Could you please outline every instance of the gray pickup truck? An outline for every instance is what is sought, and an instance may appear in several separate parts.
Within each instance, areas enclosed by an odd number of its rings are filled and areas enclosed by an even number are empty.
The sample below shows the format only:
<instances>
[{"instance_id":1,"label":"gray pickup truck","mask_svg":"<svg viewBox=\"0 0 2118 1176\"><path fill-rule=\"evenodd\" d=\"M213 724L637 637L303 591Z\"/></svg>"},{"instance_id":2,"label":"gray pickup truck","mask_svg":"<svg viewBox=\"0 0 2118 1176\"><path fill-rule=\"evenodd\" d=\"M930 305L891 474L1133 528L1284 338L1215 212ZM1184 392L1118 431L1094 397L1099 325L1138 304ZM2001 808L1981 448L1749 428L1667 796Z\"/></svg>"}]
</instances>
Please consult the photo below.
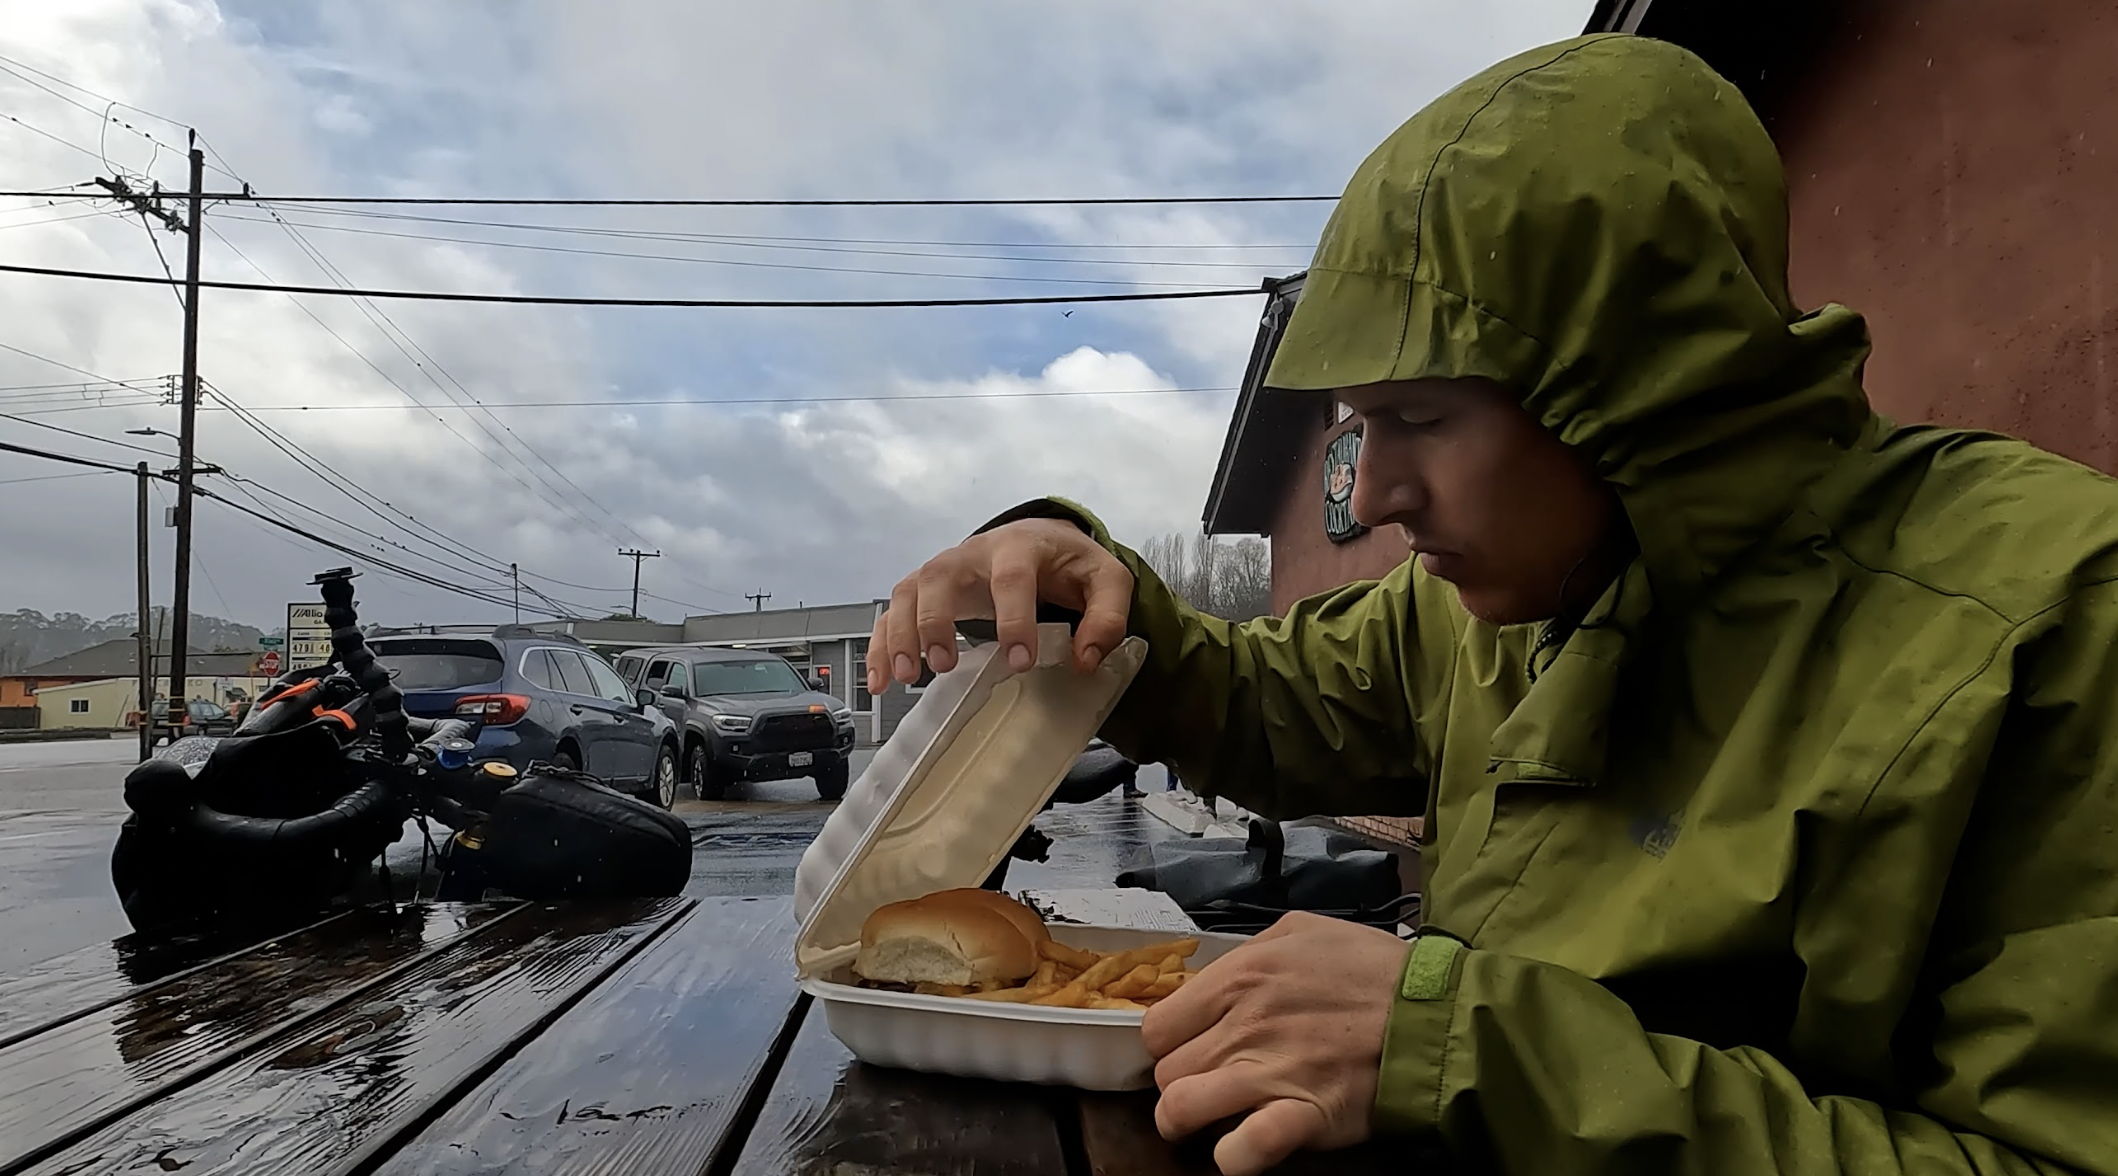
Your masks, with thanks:
<instances>
[{"instance_id":1,"label":"gray pickup truck","mask_svg":"<svg viewBox=\"0 0 2118 1176\"><path fill-rule=\"evenodd\" d=\"M851 708L803 678L785 658L759 651L662 645L632 650L615 659L618 670L632 685L655 694L681 734L683 774L702 799L721 799L732 784L811 777L822 800L838 800L846 792L855 737Z\"/></svg>"}]
</instances>

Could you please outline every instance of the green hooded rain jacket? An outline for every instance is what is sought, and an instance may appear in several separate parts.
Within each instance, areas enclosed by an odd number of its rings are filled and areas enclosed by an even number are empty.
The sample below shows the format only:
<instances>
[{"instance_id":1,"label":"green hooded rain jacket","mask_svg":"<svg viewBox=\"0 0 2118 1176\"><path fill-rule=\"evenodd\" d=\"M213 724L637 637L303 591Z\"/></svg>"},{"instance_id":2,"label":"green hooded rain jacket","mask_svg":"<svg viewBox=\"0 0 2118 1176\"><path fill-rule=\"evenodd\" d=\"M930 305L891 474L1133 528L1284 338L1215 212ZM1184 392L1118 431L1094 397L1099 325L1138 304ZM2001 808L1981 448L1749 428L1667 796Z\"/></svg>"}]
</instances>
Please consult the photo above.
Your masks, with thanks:
<instances>
[{"instance_id":1,"label":"green hooded rain jacket","mask_svg":"<svg viewBox=\"0 0 2118 1176\"><path fill-rule=\"evenodd\" d=\"M1187 783L1267 814L1424 814L1425 929L1410 956L1384 1046L1377 1129L1437 1136L1465 1166L1543 1175L2118 1171L2118 482L2007 437L1889 423L1871 411L1859 382L1868 334L1847 308L1797 309L1788 293L1786 186L1772 141L1736 89L1684 50L1648 39L1597 36L1544 47L1488 69L1416 114L1362 165L1330 219L1267 383L1301 391L1438 375L1497 379L1618 491L1641 552L1570 637L1529 672L1536 629L1479 623L1416 564L1296 604L1285 616L1232 625L1194 612L1078 506L1046 499L1001 516L1073 516L1138 577L1131 627L1150 644L1149 663L1103 734L1135 759L1173 764Z\"/></svg>"}]
</instances>

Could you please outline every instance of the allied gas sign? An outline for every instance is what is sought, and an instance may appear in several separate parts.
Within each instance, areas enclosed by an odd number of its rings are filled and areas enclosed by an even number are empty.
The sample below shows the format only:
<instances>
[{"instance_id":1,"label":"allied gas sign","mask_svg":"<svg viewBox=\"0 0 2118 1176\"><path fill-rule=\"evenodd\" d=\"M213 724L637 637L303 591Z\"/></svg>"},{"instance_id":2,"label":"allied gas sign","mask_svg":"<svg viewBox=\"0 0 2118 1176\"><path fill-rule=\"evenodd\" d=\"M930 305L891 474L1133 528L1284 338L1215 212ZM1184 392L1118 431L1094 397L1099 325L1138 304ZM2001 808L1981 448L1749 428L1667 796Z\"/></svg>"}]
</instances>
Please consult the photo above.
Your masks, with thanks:
<instances>
[{"instance_id":1,"label":"allied gas sign","mask_svg":"<svg viewBox=\"0 0 2118 1176\"><path fill-rule=\"evenodd\" d=\"M330 630L324 619L325 606L320 602L289 603L287 610L287 646L285 664L289 672L327 663L332 657Z\"/></svg>"}]
</instances>

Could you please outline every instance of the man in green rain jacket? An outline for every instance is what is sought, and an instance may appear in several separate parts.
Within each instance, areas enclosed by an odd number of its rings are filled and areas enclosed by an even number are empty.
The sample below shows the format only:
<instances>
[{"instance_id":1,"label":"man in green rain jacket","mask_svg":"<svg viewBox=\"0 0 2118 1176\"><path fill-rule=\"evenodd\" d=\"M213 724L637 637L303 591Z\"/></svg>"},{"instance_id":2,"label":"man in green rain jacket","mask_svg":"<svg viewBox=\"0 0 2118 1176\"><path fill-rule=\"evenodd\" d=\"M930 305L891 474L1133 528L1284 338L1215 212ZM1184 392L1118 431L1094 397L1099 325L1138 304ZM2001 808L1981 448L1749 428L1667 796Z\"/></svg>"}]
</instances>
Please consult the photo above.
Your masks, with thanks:
<instances>
[{"instance_id":1,"label":"man in green rain jacket","mask_svg":"<svg viewBox=\"0 0 2118 1176\"><path fill-rule=\"evenodd\" d=\"M1268 814L1424 813L1425 926L1414 942L1320 918L1291 918L1149 1013L1165 1133L1242 1118L1215 1153L1225 1171L1255 1173L1294 1150L1395 1135L1436 1140L1463 1166L1536 1174L2118 1171L2118 482L2005 437L1894 424L1873 414L1859 384L1867 331L1847 308L1797 309L1788 293L1785 182L1767 134L1734 88L1681 49L1632 37L1589 37L1539 49L1487 70L1416 114L1360 167L1326 229L1268 383L1343 398L1364 421L1355 513L1370 525L1398 524L1418 556L1388 576L1298 603L1284 616L1231 625L1193 612L1083 510L1055 500L1021 506L901 584L870 648L873 685L953 665L952 619L989 614L1019 665L1038 598L1081 611L1076 656L1090 665L1127 630L1150 643L1148 663L1103 733L1136 759L1174 763L1187 781Z\"/></svg>"}]
</instances>

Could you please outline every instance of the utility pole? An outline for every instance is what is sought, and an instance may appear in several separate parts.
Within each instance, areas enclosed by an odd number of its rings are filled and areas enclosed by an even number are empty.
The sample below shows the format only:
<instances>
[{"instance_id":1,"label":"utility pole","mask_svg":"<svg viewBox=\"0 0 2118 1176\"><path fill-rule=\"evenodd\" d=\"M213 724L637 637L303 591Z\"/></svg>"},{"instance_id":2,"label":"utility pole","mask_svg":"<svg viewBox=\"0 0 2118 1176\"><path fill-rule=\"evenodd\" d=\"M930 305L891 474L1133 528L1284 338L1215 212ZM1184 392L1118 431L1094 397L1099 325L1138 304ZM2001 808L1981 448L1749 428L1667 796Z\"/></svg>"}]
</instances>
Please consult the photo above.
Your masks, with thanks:
<instances>
[{"instance_id":1,"label":"utility pole","mask_svg":"<svg viewBox=\"0 0 2118 1176\"><path fill-rule=\"evenodd\" d=\"M636 618L640 616L638 601L641 560L648 558L660 558L660 552L647 552L635 549L631 550L621 549L619 555L633 559L635 566L631 609L629 615Z\"/></svg>"},{"instance_id":2,"label":"utility pole","mask_svg":"<svg viewBox=\"0 0 2118 1176\"><path fill-rule=\"evenodd\" d=\"M761 612L763 602L770 599L772 594L761 589L758 593L745 594L744 598L754 602L754 612Z\"/></svg>"},{"instance_id":3,"label":"utility pole","mask_svg":"<svg viewBox=\"0 0 2118 1176\"><path fill-rule=\"evenodd\" d=\"M510 566L511 580L513 587L514 622L520 625L520 590L519 569L516 563L511 562Z\"/></svg>"},{"instance_id":4,"label":"utility pole","mask_svg":"<svg viewBox=\"0 0 2118 1176\"><path fill-rule=\"evenodd\" d=\"M140 722L138 732L139 758L143 762L150 757L152 748L151 700L153 691L153 673L150 594L149 483L151 476L146 462L136 465L137 489L137 544L138 610L137 657L138 707Z\"/></svg>"},{"instance_id":5,"label":"utility pole","mask_svg":"<svg viewBox=\"0 0 2118 1176\"><path fill-rule=\"evenodd\" d=\"M169 696L172 717L185 698L186 653L188 648L189 576L192 551L192 508L196 411L198 396L198 341L204 162L194 131L189 134L189 176L187 232L179 450L176 507L175 567L173 581L170 686Z\"/></svg>"}]
</instances>

